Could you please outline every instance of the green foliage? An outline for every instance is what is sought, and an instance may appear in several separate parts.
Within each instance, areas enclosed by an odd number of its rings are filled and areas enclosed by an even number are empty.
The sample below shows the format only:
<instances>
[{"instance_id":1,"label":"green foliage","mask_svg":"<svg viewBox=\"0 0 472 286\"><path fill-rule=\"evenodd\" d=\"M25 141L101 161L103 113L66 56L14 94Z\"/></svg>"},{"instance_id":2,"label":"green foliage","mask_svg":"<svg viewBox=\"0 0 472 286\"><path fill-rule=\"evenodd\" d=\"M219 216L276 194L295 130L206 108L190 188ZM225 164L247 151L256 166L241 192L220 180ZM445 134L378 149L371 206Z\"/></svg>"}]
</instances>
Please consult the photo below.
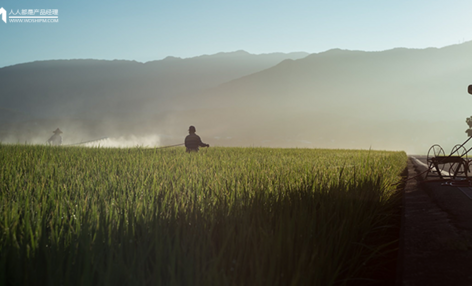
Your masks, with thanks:
<instances>
[{"instance_id":1,"label":"green foliage","mask_svg":"<svg viewBox=\"0 0 472 286\"><path fill-rule=\"evenodd\" d=\"M5 285L311 285L345 284L361 277L363 265L385 249L385 241L380 245L371 243L371 237L382 236L391 218L393 206L397 202L396 187L406 163L406 155L402 152L295 149L242 148L212 148L189 154L180 149L120 149L10 145L0 145L0 284Z\"/></svg>"}]
</instances>

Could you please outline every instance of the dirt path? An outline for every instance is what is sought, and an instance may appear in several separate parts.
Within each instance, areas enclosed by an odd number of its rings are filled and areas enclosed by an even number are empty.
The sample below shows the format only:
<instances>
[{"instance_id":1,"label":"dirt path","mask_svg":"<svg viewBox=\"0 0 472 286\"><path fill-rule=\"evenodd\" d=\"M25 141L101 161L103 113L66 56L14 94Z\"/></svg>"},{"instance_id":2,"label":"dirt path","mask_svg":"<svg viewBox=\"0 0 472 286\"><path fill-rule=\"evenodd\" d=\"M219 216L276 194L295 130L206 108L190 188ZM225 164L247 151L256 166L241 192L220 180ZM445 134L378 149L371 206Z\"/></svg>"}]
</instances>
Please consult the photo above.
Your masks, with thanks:
<instances>
[{"instance_id":1,"label":"dirt path","mask_svg":"<svg viewBox=\"0 0 472 286\"><path fill-rule=\"evenodd\" d=\"M472 200L463 193L458 187L450 186L436 180L425 180L421 178L408 180L405 190L403 201L402 233L400 245L400 274L399 285L472 285ZM425 170L424 166L410 157L408 164L409 177L413 177Z\"/></svg>"}]
</instances>

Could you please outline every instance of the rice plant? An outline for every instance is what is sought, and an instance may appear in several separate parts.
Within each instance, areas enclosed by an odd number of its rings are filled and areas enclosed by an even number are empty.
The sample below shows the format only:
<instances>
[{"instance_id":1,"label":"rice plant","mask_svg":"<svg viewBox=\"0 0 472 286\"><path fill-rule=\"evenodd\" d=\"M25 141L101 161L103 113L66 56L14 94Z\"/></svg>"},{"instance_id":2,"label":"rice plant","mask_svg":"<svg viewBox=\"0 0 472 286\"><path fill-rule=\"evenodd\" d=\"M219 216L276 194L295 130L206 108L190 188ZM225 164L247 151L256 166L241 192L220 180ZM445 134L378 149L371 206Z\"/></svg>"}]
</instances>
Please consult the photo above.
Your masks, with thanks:
<instances>
[{"instance_id":1,"label":"rice plant","mask_svg":"<svg viewBox=\"0 0 472 286\"><path fill-rule=\"evenodd\" d=\"M12 145L0 144L0 285L319 285L348 284L366 278L365 265L383 252L394 239L381 239L390 224L394 209L398 204L397 187L406 164L406 154L402 152L342 150L247 148L212 148L189 154L181 148L163 149L130 148L125 149Z\"/></svg>"}]
</instances>

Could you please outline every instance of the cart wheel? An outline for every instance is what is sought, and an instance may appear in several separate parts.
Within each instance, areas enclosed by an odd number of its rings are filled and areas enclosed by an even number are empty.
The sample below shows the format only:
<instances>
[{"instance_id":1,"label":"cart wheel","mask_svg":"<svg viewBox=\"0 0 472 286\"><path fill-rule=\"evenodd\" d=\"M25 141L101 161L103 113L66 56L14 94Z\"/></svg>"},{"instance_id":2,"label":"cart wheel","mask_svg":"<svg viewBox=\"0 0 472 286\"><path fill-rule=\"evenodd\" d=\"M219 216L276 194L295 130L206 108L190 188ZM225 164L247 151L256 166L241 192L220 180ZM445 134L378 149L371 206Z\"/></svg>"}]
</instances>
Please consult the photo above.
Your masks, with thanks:
<instances>
[{"instance_id":1,"label":"cart wheel","mask_svg":"<svg viewBox=\"0 0 472 286\"><path fill-rule=\"evenodd\" d=\"M434 157L441 156L445 156L445 153L443 149L439 144L434 144L436 145L431 146L429 150L428 149L427 158L427 162L430 163L432 158Z\"/></svg>"},{"instance_id":2,"label":"cart wheel","mask_svg":"<svg viewBox=\"0 0 472 286\"><path fill-rule=\"evenodd\" d=\"M451 153L452 156L458 156L463 157L467 152L466 148L462 145L461 144L457 144L452 148Z\"/></svg>"},{"instance_id":3,"label":"cart wheel","mask_svg":"<svg viewBox=\"0 0 472 286\"><path fill-rule=\"evenodd\" d=\"M432 169L430 170L434 172L436 171L435 167L433 170L432 166L433 167L432 157L433 158L440 156L445 156L445 153L443 149L440 145L436 144L432 146L431 146L427 154L427 164L429 169ZM438 164L438 168L440 172L443 170L444 170L444 165L446 164Z\"/></svg>"},{"instance_id":4,"label":"cart wheel","mask_svg":"<svg viewBox=\"0 0 472 286\"><path fill-rule=\"evenodd\" d=\"M459 177L463 177L465 176L467 171L468 171L468 165L465 166L463 163L455 162L457 163L450 163L449 171L449 175L453 178Z\"/></svg>"}]
</instances>

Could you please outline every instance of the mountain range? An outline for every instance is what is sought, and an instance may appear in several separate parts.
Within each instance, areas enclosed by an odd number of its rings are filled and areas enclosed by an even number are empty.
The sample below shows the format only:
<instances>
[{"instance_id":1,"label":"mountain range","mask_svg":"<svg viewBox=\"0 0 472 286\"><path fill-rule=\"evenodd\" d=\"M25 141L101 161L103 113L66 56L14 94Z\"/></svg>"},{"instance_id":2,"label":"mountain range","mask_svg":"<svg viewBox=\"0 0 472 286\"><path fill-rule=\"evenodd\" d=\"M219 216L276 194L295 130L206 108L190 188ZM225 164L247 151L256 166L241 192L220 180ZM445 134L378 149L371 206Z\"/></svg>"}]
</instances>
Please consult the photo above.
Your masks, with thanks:
<instances>
[{"instance_id":1,"label":"mountain range","mask_svg":"<svg viewBox=\"0 0 472 286\"><path fill-rule=\"evenodd\" d=\"M253 146L406 150L410 153L425 153L430 145L437 143L444 145L446 154L454 144L465 142L466 117L472 115L472 98L467 93L467 86L472 83L472 42L440 48L416 49L397 48L385 51L371 52L334 49L325 52L312 54L303 53L254 55L241 51L182 59L169 57L163 60L143 63L129 61L63 60L36 62L0 68L0 141L34 142L48 137L50 132L58 127L64 130L64 138L71 142L102 136L161 135L162 144L180 143L189 125L197 125L197 131L208 144L224 146Z\"/></svg>"}]
</instances>

